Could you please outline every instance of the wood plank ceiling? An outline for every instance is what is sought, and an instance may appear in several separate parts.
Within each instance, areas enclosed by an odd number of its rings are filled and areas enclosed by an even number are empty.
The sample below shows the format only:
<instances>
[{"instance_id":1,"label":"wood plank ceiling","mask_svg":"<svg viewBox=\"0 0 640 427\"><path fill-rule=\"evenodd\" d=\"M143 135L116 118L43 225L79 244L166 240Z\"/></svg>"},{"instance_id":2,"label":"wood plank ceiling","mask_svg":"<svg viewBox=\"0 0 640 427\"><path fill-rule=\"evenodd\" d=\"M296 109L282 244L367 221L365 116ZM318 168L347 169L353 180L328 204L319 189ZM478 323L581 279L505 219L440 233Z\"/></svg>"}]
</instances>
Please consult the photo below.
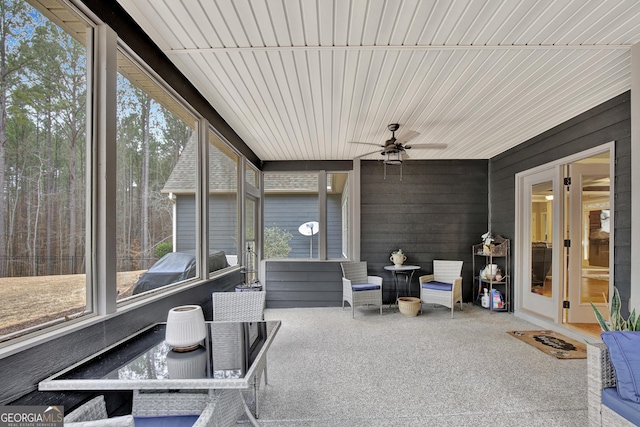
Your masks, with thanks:
<instances>
[{"instance_id":1,"label":"wood plank ceiling","mask_svg":"<svg viewBox=\"0 0 640 427\"><path fill-rule=\"evenodd\" d=\"M121 0L119 2L262 160L326 160L353 159L377 148L351 141L381 144L392 135L386 128L389 123L400 123L399 140L410 131L419 133L410 144L448 144L446 149L410 149L411 159L488 159L631 88L630 46L640 41L640 2L636 0L276 0ZM378 152L364 158L380 158Z\"/></svg>"}]
</instances>

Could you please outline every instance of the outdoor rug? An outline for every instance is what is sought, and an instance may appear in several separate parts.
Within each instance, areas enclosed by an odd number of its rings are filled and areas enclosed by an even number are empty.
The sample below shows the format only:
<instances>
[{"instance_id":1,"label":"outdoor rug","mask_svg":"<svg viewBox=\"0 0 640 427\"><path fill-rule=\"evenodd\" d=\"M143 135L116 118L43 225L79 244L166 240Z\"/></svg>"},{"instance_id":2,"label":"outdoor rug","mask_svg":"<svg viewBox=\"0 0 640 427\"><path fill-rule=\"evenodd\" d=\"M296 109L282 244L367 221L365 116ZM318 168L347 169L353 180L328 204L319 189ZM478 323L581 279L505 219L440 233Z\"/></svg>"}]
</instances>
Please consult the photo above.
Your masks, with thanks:
<instances>
[{"instance_id":1,"label":"outdoor rug","mask_svg":"<svg viewBox=\"0 0 640 427\"><path fill-rule=\"evenodd\" d=\"M556 332L551 330L532 330L528 331L508 331L509 334L542 351L559 359L586 359L587 356L586 345Z\"/></svg>"}]
</instances>

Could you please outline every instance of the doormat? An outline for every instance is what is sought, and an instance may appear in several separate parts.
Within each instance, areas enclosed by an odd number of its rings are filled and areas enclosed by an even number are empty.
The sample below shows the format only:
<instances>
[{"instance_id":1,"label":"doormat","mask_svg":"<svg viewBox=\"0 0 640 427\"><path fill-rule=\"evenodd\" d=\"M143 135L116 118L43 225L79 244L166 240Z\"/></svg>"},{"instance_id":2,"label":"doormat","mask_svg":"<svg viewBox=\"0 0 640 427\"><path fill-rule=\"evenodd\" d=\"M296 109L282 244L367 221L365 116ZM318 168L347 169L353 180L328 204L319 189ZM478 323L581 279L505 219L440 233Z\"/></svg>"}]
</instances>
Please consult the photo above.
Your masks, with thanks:
<instances>
[{"instance_id":1,"label":"doormat","mask_svg":"<svg viewBox=\"0 0 640 427\"><path fill-rule=\"evenodd\" d=\"M533 330L529 331L508 331L509 334L542 351L559 359L586 359L587 356L586 345L556 332L551 330Z\"/></svg>"}]
</instances>

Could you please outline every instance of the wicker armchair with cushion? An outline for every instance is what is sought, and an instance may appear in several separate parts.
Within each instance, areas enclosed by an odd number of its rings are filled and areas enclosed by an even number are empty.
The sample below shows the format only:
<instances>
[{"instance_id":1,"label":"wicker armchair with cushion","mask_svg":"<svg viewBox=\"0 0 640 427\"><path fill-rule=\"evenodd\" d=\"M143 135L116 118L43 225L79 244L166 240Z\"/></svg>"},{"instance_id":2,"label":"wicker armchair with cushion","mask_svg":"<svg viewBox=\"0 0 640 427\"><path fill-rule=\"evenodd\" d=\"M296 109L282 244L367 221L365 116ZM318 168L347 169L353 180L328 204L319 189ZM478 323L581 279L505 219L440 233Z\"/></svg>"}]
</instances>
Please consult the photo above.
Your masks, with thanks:
<instances>
[{"instance_id":1,"label":"wicker armchair with cushion","mask_svg":"<svg viewBox=\"0 0 640 427\"><path fill-rule=\"evenodd\" d=\"M419 276L420 289L421 311L423 303L439 304L451 308L451 318L453 318L453 311L455 303L459 302L462 311L462 278L461 276L463 261L445 260L433 260L433 274L429 275Z\"/></svg>"},{"instance_id":2,"label":"wicker armchair with cushion","mask_svg":"<svg viewBox=\"0 0 640 427\"><path fill-rule=\"evenodd\" d=\"M248 322L260 321L264 321L264 311L266 303L266 291L247 291L245 292L214 292L212 296L213 312L212 321L219 321ZM263 376L265 385L267 385L267 360L265 356L264 361L257 371L257 375L254 381L254 414L257 419L259 416L259 404L258 395L260 382Z\"/></svg>"},{"instance_id":3,"label":"wicker armchair with cushion","mask_svg":"<svg viewBox=\"0 0 640 427\"><path fill-rule=\"evenodd\" d=\"M132 414L135 420L135 427L215 427L234 426L245 410L240 390L212 390L199 392L195 391L181 392L157 392L151 391L147 392L134 390L133 397Z\"/></svg>"},{"instance_id":4,"label":"wicker armchair with cushion","mask_svg":"<svg viewBox=\"0 0 640 427\"><path fill-rule=\"evenodd\" d=\"M603 343L587 343L588 407L589 426L593 427L598 426L633 426L640 425L640 350L640 332L631 332L614 331L602 333Z\"/></svg>"},{"instance_id":5,"label":"wicker armchair with cushion","mask_svg":"<svg viewBox=\"0 0 640 427\"><path fill-rule=\"evenodd\" d=\"M134 418L130 415L108 418L104 396L100 395L86 402L74 410L64 417L64 426L79 427L134 427Z\"/></svg>"},{"instance_id":6,"label":"wicker armchair with cushion","mask_svg":"<svg viewBox=\"0 0 640 427\"><path fill-rule=\"evenodd\" d=\"M104 397L100 395L85 403L64 417L64 425L72 427L192 427L234 426L244 410L239 390L192 392L142 392L135 390L133 396L132 415L108 418Z\"/></svg>"},{"instance_id":7,"label":"wicker armchair with cushion","mask_svg":"<svg viewBox=\"0 0 640 427\"><path fill-rule=\"evenodd\" d=\"M376 276L367 276L367 262L343 262L341 265L343 276L342 280L343 286L343 299L342 304L343 310L345 301L351 305L352 309L352 319L355 315L355 307L359 306L378 305L382 315L382 277Z\"/></svg>"}]
</instances>

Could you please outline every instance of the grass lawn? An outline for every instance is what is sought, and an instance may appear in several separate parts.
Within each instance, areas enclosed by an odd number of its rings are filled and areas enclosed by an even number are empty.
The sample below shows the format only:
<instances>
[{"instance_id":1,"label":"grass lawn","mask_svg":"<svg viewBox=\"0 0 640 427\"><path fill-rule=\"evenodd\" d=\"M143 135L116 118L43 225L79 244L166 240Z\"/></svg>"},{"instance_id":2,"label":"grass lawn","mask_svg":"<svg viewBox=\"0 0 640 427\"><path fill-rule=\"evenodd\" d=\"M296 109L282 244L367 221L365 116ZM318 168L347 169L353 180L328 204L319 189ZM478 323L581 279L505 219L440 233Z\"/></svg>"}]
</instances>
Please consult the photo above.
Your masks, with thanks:
<instances>
[{"instance_id":1,"label":"grass lawn","mask_svg":"<svg viewBox=\"0 0 640 427\"><path fill-rule=\"evenodd\" d=\"M0 300L2 304L0 319L0 336L49 321L84 312L86 288L85 275L56 275L52 276L20 277L16 278L0 278ZM117 273L117 278L119 299L130 296L138 277L146 270Z\"/></svg>"}]
</instances>

